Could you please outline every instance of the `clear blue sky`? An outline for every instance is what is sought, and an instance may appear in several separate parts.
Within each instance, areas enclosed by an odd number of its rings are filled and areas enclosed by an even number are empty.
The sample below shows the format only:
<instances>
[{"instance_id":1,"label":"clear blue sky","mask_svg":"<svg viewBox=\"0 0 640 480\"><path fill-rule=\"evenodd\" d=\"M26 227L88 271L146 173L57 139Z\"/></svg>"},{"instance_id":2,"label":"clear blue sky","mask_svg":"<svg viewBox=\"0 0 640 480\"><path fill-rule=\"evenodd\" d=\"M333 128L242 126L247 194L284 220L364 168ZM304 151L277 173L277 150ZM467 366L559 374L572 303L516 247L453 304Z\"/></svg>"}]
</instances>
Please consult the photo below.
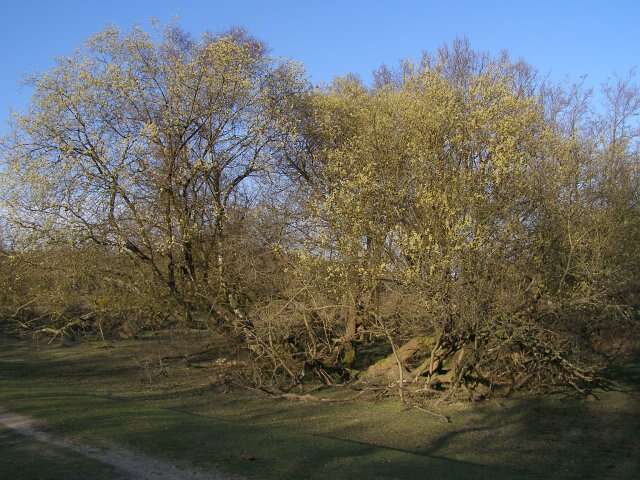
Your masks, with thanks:
<instances>
[{"instance_id":1,"label":"clear blue sky","mask_svg":"<svg viewBox=\"0 0 640 480\"><path fill-rule=\"evenodd\" d=\"M418 58L423 50L430 50L459 36L468 36L474 48L496 52L506 48L515 57L521 57L556 79L574 78L587 73L590 85L597 86L613 73L624 74L631 68L640 65L640 1L533 1L378 1L290 0L284 1L148 0L0 0L0 133L6 132L6 122L10 111L23 109L29 98L29 89L19 85L25 75L49 69L55 57L69 54L89 36L110 24L125 28L135 25L149 27L151 17L165 23L175 20L185 29L195 34L205 31L221 31L233 26L243 26L270 46L272 54L301 61L315 84L326 81L337 75L353 72L368 80L372 70L383 63L395 64L402 58Z\"/></svg>"}]
</instances>

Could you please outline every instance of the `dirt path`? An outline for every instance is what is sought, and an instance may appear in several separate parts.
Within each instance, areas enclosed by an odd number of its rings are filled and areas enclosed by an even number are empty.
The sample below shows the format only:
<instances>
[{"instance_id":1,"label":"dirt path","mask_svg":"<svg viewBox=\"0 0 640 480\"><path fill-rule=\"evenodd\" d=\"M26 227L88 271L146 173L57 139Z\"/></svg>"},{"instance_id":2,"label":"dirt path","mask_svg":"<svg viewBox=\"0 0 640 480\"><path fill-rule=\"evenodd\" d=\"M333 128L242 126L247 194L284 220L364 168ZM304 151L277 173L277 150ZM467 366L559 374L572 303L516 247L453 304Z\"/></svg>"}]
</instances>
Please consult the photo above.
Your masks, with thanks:
<instances>
[{"instance_id":1,"label":"dirt path","mask_svg":"<svg viewBox=\"0 0 640 480\"><path fill-rule=\"evenodd\" d=\"M241 480L241 477L217 473L204 473L191 468L183 467L117 446L98 448L82 445L72 439L53 435L45 431L46 424L25 416L5 411L0 407L0 425L5 427L19 434L38 441L50 446L64 449L111 466L117 469L122 474L118 478L125 480Z\"/></svg>"}]
</instances>

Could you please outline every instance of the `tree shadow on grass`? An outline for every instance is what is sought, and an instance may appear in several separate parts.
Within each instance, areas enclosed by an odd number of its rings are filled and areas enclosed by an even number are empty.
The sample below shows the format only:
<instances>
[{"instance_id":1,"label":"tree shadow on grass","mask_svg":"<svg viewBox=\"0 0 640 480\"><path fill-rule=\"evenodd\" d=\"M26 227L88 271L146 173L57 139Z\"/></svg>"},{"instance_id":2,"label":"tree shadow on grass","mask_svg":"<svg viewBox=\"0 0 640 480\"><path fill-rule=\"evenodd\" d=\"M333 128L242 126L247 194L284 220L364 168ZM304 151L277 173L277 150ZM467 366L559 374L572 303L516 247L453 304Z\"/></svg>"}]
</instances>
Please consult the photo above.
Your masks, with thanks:
<instances>
[{"instance_id":1,"label":"tree shadow on grass","mask_svg":"<svg viewBox=\"0 0 640 480\"><path fill-rule=\"evenodd\" d=\"M497 479L520 478L513 469L484 465L365 442L311 433L301 429L255 425L172 409L147 406L142 402L101 401L90 397L66 397L32 400L27 409L34 416L48 419L52 429L58 433L94 439L104 439L178 462L185 461L202 468L216 467L262 478L320 479L375 478L433 478L442 479L465 478L488 478Z\"/></svg>"},{"instance_id":2,"label":"tree shadow on grass","mask_svg":"<svg viewBox=\"0 0 640 480\"><path fill-rule=\"evenodd\" d=\"M5 479L36 480L84 480L88 479L97 480L116 480L122 477L112 467L65 450L45 444L14 432L0 427L0 478Z\"/></svg>"},{"instance_id":3,"label":"tree shadow on grass","mask_svg":"<svg viewBox=\"0 0 640 480\"><path fill-rule=\"evenodd\" d=\"M67 373L80 376L117 375L126 364L100 366L99 355L84 363L77 358L47 363L46 358L29 356L29 352L18 350L0 355L0 404L23 413L47 420L54 432L88 439L92 442L108 441L138 449L148 454L205 468L215 467L259 478L324 479L370 478L385 479L448 479L467 478L514 479L543 478L562 479L583 478L636 479L640 470L640 451L636 433L640 430L640 401L635 362L619 374L619 389L596 393L601 400L590 402L575 398L527 398L504 401L501 407L489 402L452 413L453 423L444 424L418 411L365 403L341 404L294 404L234 396L222 398L199 386L183 398L170 393L154 393L123 397L106 396L90 391L91 384L65 386ZM15 359L21 359L24 365L15 370Z\"/></svg>"}]
</instances>

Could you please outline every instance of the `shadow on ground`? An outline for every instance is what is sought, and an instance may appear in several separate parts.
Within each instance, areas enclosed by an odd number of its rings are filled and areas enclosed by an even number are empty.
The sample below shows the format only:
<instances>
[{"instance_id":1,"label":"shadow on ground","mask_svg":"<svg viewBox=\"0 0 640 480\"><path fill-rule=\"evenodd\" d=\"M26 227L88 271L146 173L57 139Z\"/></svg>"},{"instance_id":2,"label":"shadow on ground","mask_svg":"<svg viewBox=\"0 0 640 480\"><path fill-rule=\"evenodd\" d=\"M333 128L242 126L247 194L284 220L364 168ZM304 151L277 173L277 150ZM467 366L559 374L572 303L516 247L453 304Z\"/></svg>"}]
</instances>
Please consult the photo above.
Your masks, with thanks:
<instances>
[{"instance_id":1,"label":"shadow on ground","mask_svg":"<svg viewBox=\"0 0 640 480\"><path fill-rule=\"evenodd\" d=\"M221 394L202 384L178 395L170 391L147 391L141 386L139 372L129 356L95 349L61 354L55 349L36 352L21 343L0 343L0 406L46 420L54 431L95 442L116 442L151 454L204 468L213 467L260 478L323 479L371 478L376 479L464 479L589 478L636 479L640 473L640 443L636 437L640 429L640 361L616 371L616 389L597 393L600 400L590 401L568 397L515 399L499 403L447 407L452 423L446 424L419 411L404 409L395 402L334 404L294 403L253 397L238 393ZM0 455L11 451L0 438ZM117 394L111 389L118 384Z\"/></svg>"},{"instance_id":2,"label":"shadow on ground","mask_svg":"<svg viewBox=\"0 0 640 480\"><path fill-rule=\"evenodd\" d=\"M39 442L0 427L0 478L5 479L72 480L118 480L118 474L113 468L93 460L81 457L74 453Z\"/></svg>"}]
</instances>

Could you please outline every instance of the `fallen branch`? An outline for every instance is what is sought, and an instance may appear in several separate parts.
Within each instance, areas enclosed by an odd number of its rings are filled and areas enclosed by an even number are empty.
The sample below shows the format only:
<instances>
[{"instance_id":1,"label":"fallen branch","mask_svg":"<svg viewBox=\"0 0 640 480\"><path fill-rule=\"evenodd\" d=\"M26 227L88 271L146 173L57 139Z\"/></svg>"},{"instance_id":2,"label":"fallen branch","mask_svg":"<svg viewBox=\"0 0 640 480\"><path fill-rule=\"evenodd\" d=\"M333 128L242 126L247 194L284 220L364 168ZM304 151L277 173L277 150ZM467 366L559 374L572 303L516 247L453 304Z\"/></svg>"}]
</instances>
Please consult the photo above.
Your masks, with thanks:
<instances>
[{"instance_id":1,"label":"fallen branch","mask_svg":"<svg viewBox=\"0 0 640 480\"><path fill-rule=\"evenodd\" d=\"M451 419L448 416L426 409L423 407L417 405L413 405L413 409L414 408L442 420L446 423L451 423Z\"/></svg>"}]
</instances>

